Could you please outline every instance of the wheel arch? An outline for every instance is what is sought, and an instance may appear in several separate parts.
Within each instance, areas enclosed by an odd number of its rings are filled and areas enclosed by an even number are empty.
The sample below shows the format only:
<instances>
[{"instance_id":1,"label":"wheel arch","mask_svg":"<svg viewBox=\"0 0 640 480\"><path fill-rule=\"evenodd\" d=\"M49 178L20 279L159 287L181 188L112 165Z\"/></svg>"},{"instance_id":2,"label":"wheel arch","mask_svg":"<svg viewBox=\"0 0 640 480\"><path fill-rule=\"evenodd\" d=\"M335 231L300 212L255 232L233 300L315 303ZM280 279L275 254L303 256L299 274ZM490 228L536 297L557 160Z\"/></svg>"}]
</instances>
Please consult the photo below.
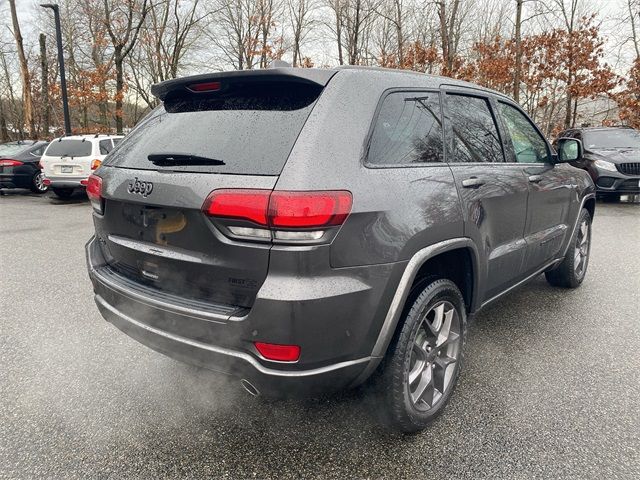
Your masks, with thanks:
<instances>
[{"instance_id":1,"label":"wheel arch","mask_svg":"<svg viewBox=\"0 0 640 480\"><path fill-rule=\"evenodd\" d=\"M417 251L412 257L407 265L397 288L377 339L372 351L370 363L353 385L361 383L372 374L384 356L393 336L399 325L400 318L413 287L421 280L434 274L452 280L461 290L468 313L474 313L479 307L479 257L478 250L472 239L465 237L461 237L442 241ZM454 271L446 268L450 261L463 259L463 268L457 270L458 275L451 278L446 274Z\"/></svg>"}]
</instances>

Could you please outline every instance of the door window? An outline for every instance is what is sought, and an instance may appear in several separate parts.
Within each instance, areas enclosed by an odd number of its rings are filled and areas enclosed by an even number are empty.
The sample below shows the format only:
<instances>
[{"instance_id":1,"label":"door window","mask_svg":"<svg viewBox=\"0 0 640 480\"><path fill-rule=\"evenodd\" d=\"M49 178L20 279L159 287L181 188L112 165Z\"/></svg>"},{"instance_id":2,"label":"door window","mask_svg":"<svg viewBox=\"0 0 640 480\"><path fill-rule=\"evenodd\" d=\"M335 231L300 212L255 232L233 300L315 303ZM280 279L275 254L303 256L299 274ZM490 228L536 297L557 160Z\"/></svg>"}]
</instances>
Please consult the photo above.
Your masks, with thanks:
<instances>
[{"instance_id":1,"label":"door window","mask_svg":"<svg viewBox=\"0 0 640 480\"><path fill-rule=\"evenodd\" d=\"M439 92L413 92L398 92L387 95L383 101L372 135L368 156L368 163L376 165L404 165L437 162L443 162L443 145L442 124L440 116Z\"/></svg>"},{"instance_id":2,"label":"door window","mask_svg":"<svg viewBox=\"0 0 640 480\"><path fill-rule=\"evenodd\" d=\"M513 145L515 157L515 161L519 163L542 163L549 162L550 158L547 143L524 114L514 107L505 103L499 102L499 110Z\"/></svg>"},{"instance_id":3,"label":"door window","mask_svg":"<svg viewBox=\"0 0 640 480\"><path fill-rule=\"evenodd\" d=\"M450 123L450 139L448 143L449 153L448 162L504 162L504 157L502 147L496 124L487 99L478 97L454 94L446 94L447 117Z\"/></svg>"},{"instance_id":4,"label":"door window","mask_svg":"<svg viewBox=\"0 0 640 480\"><path fill-rule=\"evenodd\" d=\"M99 145L100 153L101 155L105 155L109 153L112 150L113 146L111 140L112 139L106 139L104 140L100 140Z\"/></svg>"}]
</instances>

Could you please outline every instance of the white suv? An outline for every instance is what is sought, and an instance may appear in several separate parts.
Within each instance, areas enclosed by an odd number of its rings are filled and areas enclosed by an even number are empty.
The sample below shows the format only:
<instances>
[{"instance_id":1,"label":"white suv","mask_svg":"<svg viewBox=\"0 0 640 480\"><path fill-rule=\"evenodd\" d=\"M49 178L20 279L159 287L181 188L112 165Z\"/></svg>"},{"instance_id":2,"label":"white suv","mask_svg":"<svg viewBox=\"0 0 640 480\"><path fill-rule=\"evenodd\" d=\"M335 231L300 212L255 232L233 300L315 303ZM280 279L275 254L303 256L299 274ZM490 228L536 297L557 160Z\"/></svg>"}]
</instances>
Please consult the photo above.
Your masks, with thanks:
<instances>
[{"instance_id":1,"label":"white suv","mask_svg":"<svg viewBox=\"0 0 640 480\"><path fill-rule=\"evenodd\" d=\"M42 156L40 162L45 177L44 184L50 186L53 192L59 197L65 199L71 197L76 187L84 188L91 173L98 168L105 157L121 140L123 136L99 135L75 135L54 139L49 145Z\"/></svg>"}]
</instances>

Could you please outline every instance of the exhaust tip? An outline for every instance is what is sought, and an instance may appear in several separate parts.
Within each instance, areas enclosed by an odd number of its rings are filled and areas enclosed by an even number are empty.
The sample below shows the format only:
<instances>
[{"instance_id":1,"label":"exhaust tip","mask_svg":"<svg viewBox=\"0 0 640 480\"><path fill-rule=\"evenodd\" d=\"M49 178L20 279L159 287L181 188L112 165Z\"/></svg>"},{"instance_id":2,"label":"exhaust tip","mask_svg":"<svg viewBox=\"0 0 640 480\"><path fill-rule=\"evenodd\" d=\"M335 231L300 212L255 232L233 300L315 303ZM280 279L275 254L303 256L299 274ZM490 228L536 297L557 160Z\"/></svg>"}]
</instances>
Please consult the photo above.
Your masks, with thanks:
<instances>
[{"instance_id":1,"label":"exhaust tip","mask_svg":"<svg viewBox=\"0 0 640 480\"><path fill-rule=\"evenodd\" d=\"M259 390L251 383L247 380L245 379L241 379L240 382L243 388L251 395L255 397L259 396L260 394Z\"/></svg>"}]
</instances>

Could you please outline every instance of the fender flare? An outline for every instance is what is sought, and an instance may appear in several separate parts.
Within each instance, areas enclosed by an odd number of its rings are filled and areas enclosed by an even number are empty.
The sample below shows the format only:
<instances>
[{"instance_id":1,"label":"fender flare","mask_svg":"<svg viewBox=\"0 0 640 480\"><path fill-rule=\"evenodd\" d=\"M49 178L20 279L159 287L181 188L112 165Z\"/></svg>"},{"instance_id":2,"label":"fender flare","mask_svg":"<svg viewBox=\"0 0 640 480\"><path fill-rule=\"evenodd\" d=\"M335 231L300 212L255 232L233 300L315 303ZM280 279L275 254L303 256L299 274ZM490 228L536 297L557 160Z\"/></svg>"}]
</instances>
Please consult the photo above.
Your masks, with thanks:
<instances>
[{"instance_id":1,"label":"fender flare","mask_svg":"<svg viewBox=\"0 0 640 480\"><path fill-rule=\"evenodd\" d=\"M401 278L388 310L380 332L372 350L370 362L362 373L358 376L353 385L361 383L372 374L384 356L395 331L401 314L412 285L419 270L429 259L446 252L463 248L470 250L473 269L473 290L471 298L470 312L474 312L478 304L479 256L478 250L472 239L467 237L460 237L439 242L416 252L409 261Z\"/></svg>"}]
</instances>

